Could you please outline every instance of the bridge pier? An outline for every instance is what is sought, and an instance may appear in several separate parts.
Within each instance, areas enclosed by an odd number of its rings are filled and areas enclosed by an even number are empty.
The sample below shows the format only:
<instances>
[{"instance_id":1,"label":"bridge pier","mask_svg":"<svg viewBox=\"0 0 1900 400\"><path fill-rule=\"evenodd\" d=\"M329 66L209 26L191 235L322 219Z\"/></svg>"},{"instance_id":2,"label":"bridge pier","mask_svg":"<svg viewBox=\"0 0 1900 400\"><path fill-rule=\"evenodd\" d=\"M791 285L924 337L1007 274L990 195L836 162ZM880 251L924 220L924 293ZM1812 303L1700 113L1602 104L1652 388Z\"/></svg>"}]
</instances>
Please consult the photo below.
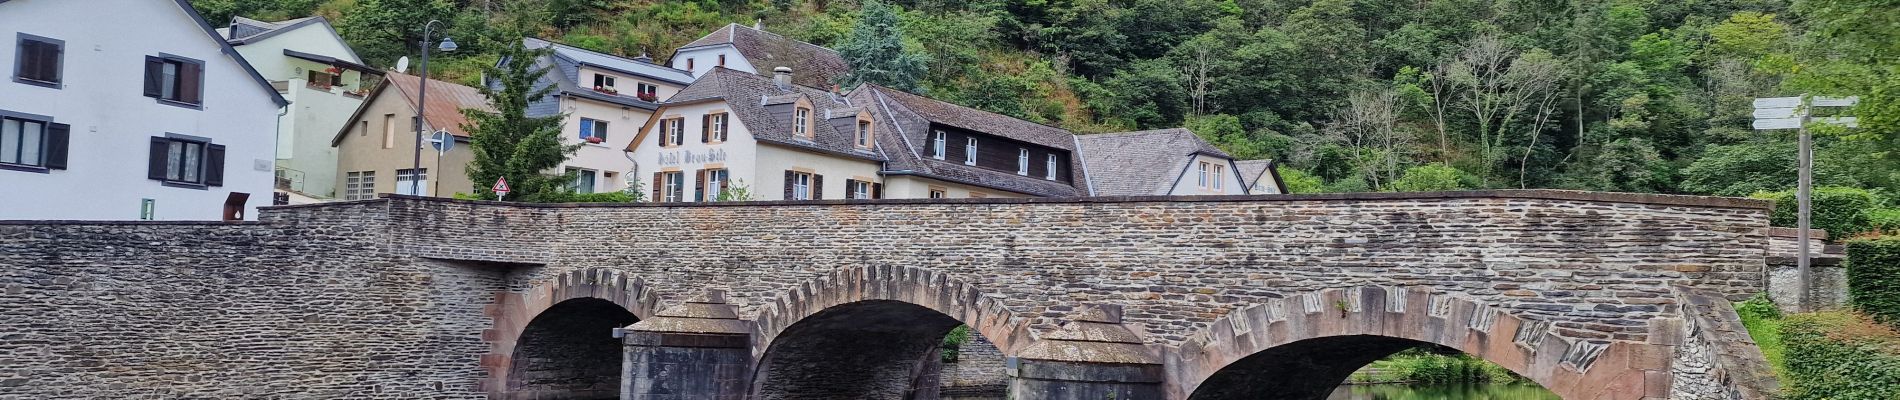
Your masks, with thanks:
<instances>
[{"instance_id":1,"label":"bridge pier","mask_svg":"<svg viewBox=\"0 0 1900 400\"><path fill-rule=\"evenodd\" d=\"M1099 305L1084 309L1072 317L1072 321L1009 359L1010 399L1022 400L1121 399L1165 399L1165 371L1160 354L1146 346L1141 338L1121 323L1121 308L1117 305Z\"/></svg>"},{"instance_id":2,"label":"bridge pier","mask_svg":"<svg viewBox=\"0 0 1900 400\"><path fill-rule=\"evenodd\" d=\"M654 318L638 322L624 329L624 359L620 396L621 400L744 400L750 378L750 328L737 316L737 307L726 303L722 291L710 290L703 295L690 300L680 306L659 312Z\"/></svg>"}]
</instances>

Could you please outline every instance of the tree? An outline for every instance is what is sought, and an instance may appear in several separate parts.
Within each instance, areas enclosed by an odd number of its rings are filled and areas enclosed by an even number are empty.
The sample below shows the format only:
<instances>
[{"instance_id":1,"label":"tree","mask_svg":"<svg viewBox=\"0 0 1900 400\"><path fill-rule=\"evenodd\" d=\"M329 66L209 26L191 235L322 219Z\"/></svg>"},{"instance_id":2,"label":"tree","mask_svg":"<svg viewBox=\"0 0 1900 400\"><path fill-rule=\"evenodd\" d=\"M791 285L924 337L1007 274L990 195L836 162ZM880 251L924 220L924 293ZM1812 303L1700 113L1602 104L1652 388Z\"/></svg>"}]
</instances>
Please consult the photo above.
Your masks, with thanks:
<instances>
[{"instance_id":1,"label":"tree","mask_svg":"<svg viewBox=\"0 0 1900 400\"><path fill-rule=\"evenodd\" d=\"M560 202L569 200L571 176L546 174L578 149L579 144L565 145L561 144L561 124L565 115L530 117L525 113L529 105L553 93L556 87L541 84L542 78L553 66L539 64L538 60L551 53L551 49L527 49L519 39L494 44L502 57L503 63L483 69L491 84L478 88L496 110L492 112L470 109L462 110L470 122L462 127L470 133L474 160L469 166L469 175L474 182L485 184L506 177L513 191L508 199L529 202ZM477 191L480 198L493 198L491 193Z\"/></svg>"},{"instance_id":2,"label":"tree","mask_svg":"<svg viewBox=\"0 0 1900 400\"><path fill-rule=\"evenodd\" d=\"M1373 91L1358 91L1351 94L1346 107L1339 110L1330 129L1352 148L1355 167L1364 177L1369 186L1377 188L1398 179L1402 149L1409 146L1409 138L1398 132L1397 124L1404 105L1398 101L1398 92L1389 89Z\"/></svg>"},{"instance_id":3,"label":"tree","mask_svg":"<svg viewBox=\"0 0 1900 400\"><path fill-rule=\"evenodd\" d=\"M420 42L426 22L434 19L446 22L455 22L453 4L446 0L361 0L354 9L337 22L337 29L365 60L375 64L392 63L399 57L410 53Z\"/></svg>"},{"instance_id":4,"label":"tree","mask_svg":"<svg viewBox=\"0 0 1900 400\"><path fill-rule=\"evenodd\" d=\"M846 87L853 87L865 83L872 83L900 90L915 92L919 88L918 84L926 72L926 55L906 49L897 9L879 0L870 0L863 3L859 20L845 41L836 49L852 68L851 72L843 78L841 84Z\"/></svg>"},{"instance_id":5,"label":"tree","mask_svg":"<svg viewBox=\"0 0 1900 400\"><path fill-rule=\"evenodd\" d=\"M1389 189L1396 192L1423 192L1464 190L1471 187L1466 183L1474 179L1468 173L1441 163L1417 166L1406 169L1400 177L1392 182Z\"/></svg>"},{"instance_id":6,"label":"tree","mask_svg":"<svg viewBox=\"0 0 1900 400\"><path fill-rule=\"evenodd\" d=\"M1528 187L1527 175L1529 159L1543 130L1547 128L1554 115L1559 85L1564 79L1566 70L1545 51L1521 53L1511 48L1497 36L1487 35L1474 40L1456 57L1442 67L1444 78L1456 85L1457 95L1453 99L1453 106L1468 112L1476 125L1481 159L1488 167L1504 160L1509 140L1521 136L1525 151L1519 162L1519 187ZM1526 118L1530 119L1527 127L1514 127ZM1481 177L1488 177L1493 174L1485 173Z\"/></svg>"}]
</instances>

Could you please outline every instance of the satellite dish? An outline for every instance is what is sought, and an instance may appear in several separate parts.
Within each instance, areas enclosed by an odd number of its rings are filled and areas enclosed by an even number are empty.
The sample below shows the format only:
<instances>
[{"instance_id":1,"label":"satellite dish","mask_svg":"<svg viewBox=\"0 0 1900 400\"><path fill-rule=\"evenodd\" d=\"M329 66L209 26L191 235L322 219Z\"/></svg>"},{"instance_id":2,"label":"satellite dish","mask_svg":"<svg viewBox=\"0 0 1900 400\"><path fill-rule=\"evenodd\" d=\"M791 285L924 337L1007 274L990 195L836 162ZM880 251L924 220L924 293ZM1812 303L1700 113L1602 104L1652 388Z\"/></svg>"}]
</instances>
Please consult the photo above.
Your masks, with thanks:
<instances>
[{"instance_id":1,"label":"satellite dish","mask_svg":"<svg viewBox=\"0 0 1900 400\"><path fill-rule=\"evenodd\" d=\"M437 150L439 155L445 154L453 148L455 141L449 132L445 130L436 130L430 140L432 146Z\"/></svg>"},{"instance_id":2,"label":"satellite dish","mask_svg":"<svg viewBox=\"0 0 1900 400\"><path fill-rule=\"evenodd\" d=\"M406 55L397 60L395 68L396 72L401 73L406 73L409 63L409 59Z\"/></svg>"}]
</instances>

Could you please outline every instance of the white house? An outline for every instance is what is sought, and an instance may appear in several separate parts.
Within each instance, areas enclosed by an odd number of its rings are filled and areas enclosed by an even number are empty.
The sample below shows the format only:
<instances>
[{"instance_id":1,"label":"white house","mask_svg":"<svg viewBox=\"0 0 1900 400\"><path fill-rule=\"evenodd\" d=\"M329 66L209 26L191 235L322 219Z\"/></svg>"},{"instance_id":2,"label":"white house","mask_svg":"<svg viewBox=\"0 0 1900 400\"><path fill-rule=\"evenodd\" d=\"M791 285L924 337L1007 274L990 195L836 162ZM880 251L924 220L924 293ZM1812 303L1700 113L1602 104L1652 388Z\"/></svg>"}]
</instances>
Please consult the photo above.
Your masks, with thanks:
<instances>
[{"instance_id":1,"label":"white house","mask_svg":"<svg viewBox=\"0 0 1900 400\"><path fill-rule=\"evenodd\" d=\"M186 0L0 0L0 34L15 44L0 49L0 62L11 74L0 86L0 219L165 220L211 220L252 217L255 207L270 204L277 114L289 103L189 6Z\"/></svg>"},{"instance_id":2,"label":"white house","mask_svg":"<svg viewBox=\"0 0 1900 400\"><path fill-rule=\"evenodd\" d=\"M300 203L299 199L340 197L336 190L338 153L330 144L334 135L346 122L348 116L360 107L369 88L363 85L365 76L382 74L377 70L365 65L324 18L319 16L275 22L267 22L238 17L228 27L217 30L254 68L292 103L278 123L275 162L278 191L285 193L292 203Z\"/></svg>"},{"instance_id":3,"label":"white house","mask_svg":"<svg viewBox=\"0 0 1900 400\"><path fill-rule=\"evenodd\" d=\"M530 116L563 115L562 143L581 146L552 173L568 173L575 177L574 190L579 193L598 193L624 190L637 180L630 176L636 164L622 151L663 100L673 96L694 79L687 71L655 64L646 58L629 59L535 38L528 38L523 41L528 48L548 48L550 54L535 62L552 67L539 83L556 88L553 94L530 104L527 111Z\"/></svg>"},{"instance_id":4,"label":"white house","mask_svg":"<svg viewBox=\"0 0 1900 400\"><path fill-rule=\"evenodd\" d=\"M750 27L734 24L729 24L675 50L668 62L673 68L688 71L696 78L718 68L723 68L766 76L780 66L797 71L794 84L818 88L832 88L836 80L850 72L849 66L839 53L829 48L789 38L766 31L755 25Z\"/></svg>"},{"instance_id":5,"label":"white house","mask_svg":"<svg viewBox=\"0 0 1900 400\"><path fill-rule=\"evenodd\" d=\"M1145 131L1080 135L1076 138L1097 196L1204 195L1277 194L1284 192L1268 166L1271 161L1249 162L1245 166L1187 129L1173 128Z\"/></svg>"}]
</instances>

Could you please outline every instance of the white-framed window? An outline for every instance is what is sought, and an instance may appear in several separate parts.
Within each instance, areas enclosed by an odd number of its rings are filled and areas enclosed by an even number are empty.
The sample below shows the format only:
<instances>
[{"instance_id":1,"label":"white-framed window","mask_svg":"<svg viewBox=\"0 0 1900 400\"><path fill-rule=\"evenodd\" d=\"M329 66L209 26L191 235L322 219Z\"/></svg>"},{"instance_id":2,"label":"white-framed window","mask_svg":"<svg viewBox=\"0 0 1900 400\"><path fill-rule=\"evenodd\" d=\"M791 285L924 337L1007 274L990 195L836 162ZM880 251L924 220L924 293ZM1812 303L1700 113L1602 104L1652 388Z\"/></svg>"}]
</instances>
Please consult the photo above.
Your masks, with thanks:
<instances>
[{"instance_id":1,"label":"white-framed window","mask_svg":"<svg viewBox=\"0 0 1900 400\"><path fill-rule=\"evenodd\" d=\"M860 148L865 148L867 149L872 147L872 122L868 120L860 120L857 122L856 137L856 146Z\"/></svg>"},{"instance_id":2,"label":"white-framed window","mask_svg":"<svg viewBox=\"0 0 1900 400\"><path fill-rule=\"evenodd\" d=\"M1027 148L1019 148L1018 167L1018 175L1027 176L1029 172L1030 153Z\"/></svg>"},{"instance_id":3,"label":"white-framed window","mask_svg":"<svg viewBox=\"0 0 1900 400\"><path fill-rule=\"evenodd\" d=\"M1216 190L1224 190L1224 173L1223 175L1224 166L1215 163L1212 167L1211 177L1212 183L1212 188Z\"/></svg>"},{"instance_id":4,"label":"white-framed window","mask_svg":"<svg viewBox=\"0 0 1900 400\"><path fill-rule=\"evenodd\" d=\"M1057 155L1053 154L1049 154L1047 157L1045 169L1045 179L1049 180L1053 180L1057 179L1058 161Z\"/></svg>"},{"instance_id":5,"label":"white-framed window","mask_svg":"<svg viewBox=\"0 0 1900 400\"><path fill-rule=\"evenodd\" d=\"M938 187L931 187L928 191L928 197L934 199L943 198L947 198L947 193L946 189Z\"/></svg>"},{"instance_id":6,"label":"white-framed window","mask_svg":"<svg viewBox=\"0 0 1900 400\"><path fill-rule=\"evenodd\" d=\"M45 159L47 123L42 121L6 117L0 119L0 164L34 167L45 166Z\"/></svg>"},{"instance_id":7,"label":"white-framed window","mask_svg":"<svg viewBox=\"0 0 1900 400\"><path fill-rule=\"evenodd\" d=\"M684 135L683 130L683 124L684 118L670 118L662 121L663 136L661 134L662 146L675 146L683 144Z\"/></svg>"},{"instance_id":8,"label":"white-framed window","mask_svg":"<svg viewBox=\"0 0 1900 400\"><path fill-rule=\"evenodd\" d=\"M376 176L374 171L354 171L346 173L344 189L344 200L363 200L374 199L374 192Z\"/></svg>"},{"instance_id":9,"label":"white-framed window","mask_svg":"<svg viewBox=\"0 0 1900 400\"><path fill-rule=\"evenodd\" d=\"M145 56L144 95L158 99L162 102L194 108L202 105L202 96L204 80L204 61L168 55Z\"/></svg>"},{"instance_id":10,"label":"white-framed window","mask_svg":"<svg viewBox=\"0 0 1900 400\"><path fill-rule=\"evenodd\" d=\"M1209 184L1208 180L1209 176L1210 163L1206 162L1199 162L1198 167L1198 186L1202 188L1208 188Z\"/></svg>"},{"instance_id":11,"label":"white-framed window","mask_svg":"<svg viewBox=\"0 0 1900 400\"><path fill-rule=\"evenodd\" d=\"M663 180L662 201L667 202L678 202L683 200L684 188L684 176L683 172L667 172L663 174Z\"/></svg>"},{"instance_id":12,"label":"white-framed window","mask_svg":"<svg viewBox=\"0 0 1900 400\"><path fill-rule=\"evenodd\" d=\"M148 166L148 178L160 181L166 185L184 185L189 187L222 186L224 146L210 143L209 139L172 134L165 136L151 138L150 158Z\"/></svg>"},{"instance_id":13,"label":"white-framed window","mask_svg":"<svg viewBox=\"0 0 1900 400\"><path fill-rule=\"evenodd\" d=\"M615 77L596 73L594 76L594 88L599 89L611 89L615 87Z\"/></svg>"},{"instance_id":14,"label":"white-framed window","mask_svg":"<svg viewBox=\"0 0 1900 400\"><path fill-rule=\"evenodd\" d=\"M636 95L641 96L647 96L654 97L657 101L657 86L643 82L638 82L636 86Z\"/></svg>"},{"instance_id":15,"label":"white-framed window","mask_svg":"<svg viewBox=\"0 0 1900 400\"><path fill-rule=\"evenodd\" d=\"M938 160L944 160L946 156L947 133L938 129L937 131L934 131L933 148L933 157Z\"/></svg>"},{"instance_id":16,"label":"white-framed window","mask_svg":"<svg viewBox=\"0 0 1900 400\"><path fill-rule=\"evenodd\" d=\"M428 170L425 168L420 170L404 169L398 169L396 177L396 191L398 194L422 196L426 196L429 192L428 187Z\"/></svg>"},{"instance_id":17,"label":"white-framed window","mask_svg":"<svg viewBox=\"0 0 1900 400\"><path fill-rule=\"evenodd\" d=\"M724 169L710 169L702 171L704 181L703 192L701 201L711 202L720 201L724 194L729 184L728 171Z\"/></svg>"},{"instance_id":18,"label":"white-framed window","mask_svg":"<svg viewBox=\"0 0 1900 400\"><path fill-rule=\"evenodd\" d=\"M967 139L965 149L966 159L964 163L972 166L977 165L977 159L978 143L976 138L972 137Z\"/></svg>"},{"instance_id":19,"label":"white-framed window","mask_svg":"<svg viewBox=\"0 0 1900 400\"><path fill-rule=\"evenodd\" d=\"M876 184L869 181L849 180L847 190L849 191L848 198L855 199L872 199L876 198L877 192Z\"/></svg>"},{"instance_id":20,"label":"white-framed window","mask_svg":"<svg viewBox=\"0 0 1900 400\"><path fill-rule=\"evenodd\" d=\"M724 113L716 113L714 114L709 114L707 118L707 122L709 129L709 140L715 142L723 142L728 139L727 130L727 122L728 114Z\"/></svg>"},{"instance_id":21,"label":"white-framed window","mask_svg":"<svg viewBox=\"0 0 1900 400\"><path fill-rule=\"evenodd\" d=\"M574 180L571 185L572 190L576 193L596 193L598 172L592 170L577 168L566 168L569 174L574 176Z\"/></svg>"},{"instance_id":22,"label":"white-framed window","mask_svg":"<svg viewBox=\"0 0 1900 400\"><path fill-rule=\"evenodd\" d=\"M808 138L812 136L810 129L811 121L810 123L811 113L810 109L802 107L798 107L795 112L794 127L794 132L796 136Z\"/></svg>"},{"instance_id":23,"label":"white-framed window","mask_svg":"<svg viewBox=\"0 0 1900 400\"><path fill-rule=\"evenodd\" d=\"M813 174L808 172L794 172L792 175L793 179L790 183L792 187L792 196L791 200L809 200L813 198L812 194Z\"/></svg>"},{"instance_id":24,"label":"white-framed window","mask_svg":"<svg viewBox=\"0 0 1900 400\"><path fill-rule=\"evenodd\" d=\"M581 118L579 124L579 138L584 141L594 142L587 139L594 138L598 138L597 142L607 140L608 126L608 122L606 121L587 118Z\"/></svg>"}]
</instances>

